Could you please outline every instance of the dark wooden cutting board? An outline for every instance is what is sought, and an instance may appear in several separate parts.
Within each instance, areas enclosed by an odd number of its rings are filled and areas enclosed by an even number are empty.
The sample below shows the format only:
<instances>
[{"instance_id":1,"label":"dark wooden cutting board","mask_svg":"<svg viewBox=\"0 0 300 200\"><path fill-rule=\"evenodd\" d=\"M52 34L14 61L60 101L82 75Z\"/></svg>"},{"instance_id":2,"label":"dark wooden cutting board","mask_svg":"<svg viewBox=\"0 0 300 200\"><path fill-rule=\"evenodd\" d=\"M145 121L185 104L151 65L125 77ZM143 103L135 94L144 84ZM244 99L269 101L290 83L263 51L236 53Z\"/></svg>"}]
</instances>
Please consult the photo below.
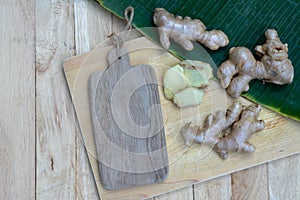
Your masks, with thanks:
<instances>
[{"instance_id":1,"label":"dark wooden cutting board","mask_svg":"<svg viewBox=\"0 0 300 200\"><path fill-rule=\"evenodd\" d=\"M150 66L146 65L130 66L129 58L125 49L120 49L119 53L116 48L108 53L108 61L109 65L106 70L93 73L90 77L89 82L89 96L93 125L93 130L96 143L99 168L102 184L107 189L118 189L154 183L162 181L167 175L168 171L168 161L163 123L162 115L157 84L156 74Z\"/></svg>"}]
</instances>

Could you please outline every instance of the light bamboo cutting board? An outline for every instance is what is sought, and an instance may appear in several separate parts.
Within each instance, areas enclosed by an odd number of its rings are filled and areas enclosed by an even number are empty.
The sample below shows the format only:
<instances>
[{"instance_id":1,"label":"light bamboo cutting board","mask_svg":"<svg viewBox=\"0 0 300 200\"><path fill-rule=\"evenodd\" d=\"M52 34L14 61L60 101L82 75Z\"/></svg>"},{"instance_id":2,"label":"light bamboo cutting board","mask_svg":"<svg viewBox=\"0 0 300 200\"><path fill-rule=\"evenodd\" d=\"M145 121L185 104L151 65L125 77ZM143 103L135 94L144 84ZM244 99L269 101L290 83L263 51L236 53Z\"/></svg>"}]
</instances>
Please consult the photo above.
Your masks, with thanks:
<instances>
[{"instance_id":1,"label":"light bamboo cutting board","mask_svg":"<svg viewBox=\"0 0 300 200\"><path fill-rule=\"evenodd\" d=\"M194 124L198 124L202 125L205 117L209 114L218 110L226 110L226 107L230 105L232 101L218 83L212 80L206 90L203 102L200 106L182 109L178 109L172 102L166 100L163 95L162 88L162 78L165 71L170 67L180 62L180 61L167 52L161 49L144 37L143 37L124 42L124 46L130 53L131 65L147 64L152 66L156 73L159 85L160 100L161 104L166 137L167 148L169 159L169 173L168 177L164 182L120 190L107 190L101 185L96 156L96 152L95 143L92 130L91 115L89 108L88 93L88 80L90 75L95 72L107 68L106 55L113 48L112 46L102 47L86 54L65 60L64 65L64 70L75 107L77 113L77 117L81 128L82 138L87 150L89 158L101 199L141 199L157 195L178 189L199 182L217 177L273 160L298 153L300 152L300 123L281 116L267 109L263 109L260 118L264 119L266 123L266 129L254 135L250 140L256 147L256 151L253 155L246 154L230 153L228 159L225 161L221 159L210 149L201 145L195 144L190 147L186 147L182 138L179 132L181 126L190 121ZM246 105L251 103L241 97L239 100Z\"/></svg>"}]
</instances>

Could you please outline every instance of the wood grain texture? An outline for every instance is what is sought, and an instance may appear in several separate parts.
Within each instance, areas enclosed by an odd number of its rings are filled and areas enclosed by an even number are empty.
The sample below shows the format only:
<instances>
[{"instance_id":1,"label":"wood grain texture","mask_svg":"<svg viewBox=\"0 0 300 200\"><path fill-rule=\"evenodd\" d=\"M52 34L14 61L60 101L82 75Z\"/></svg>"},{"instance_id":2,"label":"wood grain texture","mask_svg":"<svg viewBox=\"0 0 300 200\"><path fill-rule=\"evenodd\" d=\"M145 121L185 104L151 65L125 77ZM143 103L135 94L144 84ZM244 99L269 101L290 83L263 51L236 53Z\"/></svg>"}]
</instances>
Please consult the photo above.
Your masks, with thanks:
<instances>
[{"instance_id":1,"label":"wood grain texture","mask_svg":"<svg viewBox=\"0 0 300 200\"><path fill-rule=\"evenodd\" d=\"M300 199L300 190L299 192L300 184L300 155L298 154L293 156L274 161L268 163L269 196L271 200L284 199L291 200L296 199Z\"/></svg>"},{"instance_id":2,"label":"wood grain texture","mask_svg":"<svg viewBox=\"0 0 300 200\"><path fill-rule=\"evenodd\" d=\"M77 136L76 139L76 178L76 191L77 199L97 200L100 199L96 185L94 177L92 172L90 163L88 157L87 152L84 145L83 140L80 136Z\"/></svg>"},{"instance_id":3,"label":"wood grain texture","mask_svg":"<svg viewBox=\"0 0 300 200\"><path fill-rule=\"evenodd\" d=\"M37 181L36 196L37 199L76 199L76 171L75 167L76 149L75 136L78 130L77 124L75 119L73 106L70 98L62 68L62 60L67 57L74 55L74 24L73 1L69 0L65 1L53 0L55 1L36 1L36 84L37 134L37 162L36 177Z\"/></svg>"},{"instance_id":4,"label":"wood grain texture","mask_svg":"<svg viewBox=\"0 0 300 200\"><path fill-rule=\"evenodd\" d=\"M16 0L1 2L0 13L0 101L1 105L0 128L0 199L35 199L35 94L35 33L33 28L35 20L35 1L31 0L24 2Z\"/></svg>"},{"instance_id":5,"label":"wood grain texture","mask_svg":"<svg viewBox=\"0 0 300 200\"><path fill-rule=\"evenodd\" d=\"M248 199L252 199L263 200L268 199L268 177L267 164L263 164L258 166L243 170L232 174L231 185L232 183L232 200Z\"/></svg>"},{"instance_id":6,"label":"wood grain texture","mask_svg":"<svg viewBox=\"0 0 300 200\"><path fill-rule=\"evenodd\" d=\"M164 130L156 77L154 70L148 65L130 66L129 56L125 48L119 50L115 48L110 51L107 56L109 66L102 72L96 72L91 75L89 81L89 94L90 108L92 115L93 129L97 150L97 157L99 160L99 168L102 185L108 189L118 189L160 182L166 177L168 169L168 163Z\"/></svg>"},{"instance_id":7,"label":"wood grain texture","mask_svg":"<svg viewBox=\"0 0 300 200\"><path fill-rule=\"evenodd\" d=\"M231 182L230 175L225 176L221 177L215 179L204 182L199 184L195 184L194 187L194 200L206 199L221 200L227 200L231 199Z\"/></svg>"},{"instance_id":8,"label":"wood grain texture","mask_svg":"<svg viewBox=\"0 0 300 200\"><path fill-rule=\"evenodd\" d=\"M107 39L107 36L113 32L113 21L112 14L100 7L96 1L92 0L82 0L74 2L74 13L75 33L76 55L80 55L89 51L96 47L98 44Z\"/></svg>"},{"instance_id":9,"label":"wood grain texture","mask_svg":"<svg viewBox=\"0 0 300 200\"><path fill-rule=\"evenodd\" d=\"M262 110L261 116L266 122L266 129L254 135L249 142L255 144L257 148L256 153L252 155L231 153L227 161L220 160L215 153L210 153L210 149L200 146L194 145L187 149L178 131L182 124L191 121L194 123L201 124L204 118L210 113L220 109L225 109L232 101L221 88L218 83L211 81L208 91L204 97L203 103L196 109L194 107L181 110L176 108L173 104L160 95L161 104L162 104L170 166L170 174L164 183L123 190L111 192L104 189L99 182L99 176L95 174L97 186L103 199L115 199L125 197L134 199L144 197L149 197L196 183L202 181L250 167L278 158L294 154L300 151L296 141L300 140L300 137L297 132L300 128L300 124L289 119L280 116L273 112L266 109ZM66 60L64 66L70 89L78 115L80 124L87 142L86 145L91 155L95 155L93 148L94 142L91 138L91 134L87 93L85 90L88 78L91 73L107 66L105 55L112 47L104 47L106 48L96 49L88 54ZM131 65L147 63L154 67L159 81L162 81L161 77L168 67L180 62L168 53L157 49L157 46L142 37L123 44L131 52L130 57ZM92 156L88 156L90 157L94 174L96 167ZM238 100L249 106L250 102L242 98ZM160 94L162 94L162 87L159 87ZM142 45L145 49L141 50Z\"/></svg>"},{"instance_id":10,"label":"wood grain texture","mask_svg":"<svg viewBox=\"0 0 300 200\"><path fill-rule=\"evenodd\" d=\"M190 187L183 188L178 190L157 196L152 199L156 200L183 200L181 199L188 200L194 200L193 187L194 186L188 186Z\"/></svg>"},{"instance_id":11,"label":"wood grain texture","mask_svg":"<svg viewBox=\"0 0 300 200\"><path fill-rule=\"evenodd\" d=\"M112 28L112 15L106 11L95 2L97 1L89 0L83 0L79 1L74 1L74 17L75 31L76 55L81 55L79 54L85 53L96 47L100 41L102 41L106 39L109 32ZM90 199L88 200L96 199L100 199L95 182L91 167L85 147L81 134L76 136L76 156L76 161L77 175L76 179L77 183L77 195L78 199Z\"/></svg>"}]
</instances>

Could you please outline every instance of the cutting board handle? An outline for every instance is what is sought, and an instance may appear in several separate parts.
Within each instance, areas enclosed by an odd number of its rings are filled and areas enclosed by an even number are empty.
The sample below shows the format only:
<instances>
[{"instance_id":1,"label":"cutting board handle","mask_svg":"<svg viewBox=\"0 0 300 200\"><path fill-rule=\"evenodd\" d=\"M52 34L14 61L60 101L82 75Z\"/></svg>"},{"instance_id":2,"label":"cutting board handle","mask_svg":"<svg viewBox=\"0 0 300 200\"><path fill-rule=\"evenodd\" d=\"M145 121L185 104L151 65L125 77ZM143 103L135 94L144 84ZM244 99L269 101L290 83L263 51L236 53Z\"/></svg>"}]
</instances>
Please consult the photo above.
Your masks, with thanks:
<instances>
[{"instance_id":1,"label":"cutting board handle","mask_svg":"<svg viewBox=\"0 0 300 200\"><path fill-rule=\"evenodd\" d=\"M128 52L127 53L126 49L122 48L118 49L119 48L114 48L108 53L107 57L108 67L112 65L112 64L118 60L122 66L130 66L130 62Z\"/></svg>"}]
</instances>

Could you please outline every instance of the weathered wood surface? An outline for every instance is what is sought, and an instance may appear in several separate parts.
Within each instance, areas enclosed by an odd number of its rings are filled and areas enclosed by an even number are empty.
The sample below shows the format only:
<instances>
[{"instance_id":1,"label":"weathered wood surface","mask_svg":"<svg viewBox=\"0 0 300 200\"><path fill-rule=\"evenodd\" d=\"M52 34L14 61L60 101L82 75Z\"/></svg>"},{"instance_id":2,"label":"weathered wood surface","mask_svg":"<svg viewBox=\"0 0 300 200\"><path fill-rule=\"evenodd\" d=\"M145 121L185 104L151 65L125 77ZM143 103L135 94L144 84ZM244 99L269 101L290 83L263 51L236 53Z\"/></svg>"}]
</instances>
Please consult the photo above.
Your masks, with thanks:
<instances>
[{"instance_id":1,"label":"weathered wood surface","mask_svg":"<svg viewBox=\"0 0 300 200\"><path fill-rule=\"evenodd\" d=\"M202 183L196 184L194 186L194 198L195 200L208 199L220 200L227 199L231 199L232 195L232 191L231 182L230 176L226 176L215 179L210 180Z\"/></svg>"},{"instance_id":2,"label":"weathered wood surface","mask_svg":"<svg viewBox=\"0 0 300 200\"><path fill-rule=\"evenodd\" d=\"M299 199L300 195L300 190L299 192L300 184L300 157L299 155L295 155L293 156L274 161L269 163L268 166L268 171L269 195L270 199Z\"/></svg>"},{"instance_id":3,"label":"weathered wood surface","mask_svg":"<svg viewBox=\"0 0 300 200\"><path fill-rule=\"evenodd\" d=\"M90 0L81 0L79 1L74 1L75 33L75 46L76 54L79 55L87 52L95 48L99 41L104 41L113 29L113 26L122 27L123 23L116 21L113 24L113 18L111 14L100 7L96 1ZM77 141L76 142L77 147L76 150L77 160L76 158L77 174L77 198L80 199L98 200L99 196L96 185L90 165L85 147L83 143L82 137L76 137Z\"/></svg>"},{"instance_id":4,"label":"weathered wood surface","mask_svg":"<svg viewBox=\"0 0 300 200\"><path fill-rule=\"evenodd\" d=\"M34 69L35 57L39 51L41 55L52 49L56 56L55 58L48 57L48 62L52 63L43 66L57 69L44 76L55 78L56 82L52 84L51 78L47 79L50 83L42 84L46 91L50 91L60 87L64 88L65 81L58 84L55 73L63 80L61 76L62 70L62 60L75 52L63 53L63 50L58 51L53 47L64 45L61 37L75 37L74 45L68 46L65 50L75 51L79 54L84 53L92 49L100 42L106 39L106 36L112 32L118 32L124 29L124 23L103 9L94 0L58 1L24 1L6 0L1 4L0 13L0 53L0 78L0 97L2 116L1 114L0 134L1 138L0 147L0 199L70 199L70 195L76 199L99 199L91 171L81 139L76 136L79 130L75 120L66 124L73 123L74 128L64 128L64 132L54 131L50 137L56 137L57 143L52 140L47 142L47 138L39 137L35 141L35 131L39 132L33 122L39 118L39 125L47 126L50 120L42 121L40 119L49 119L49 111L54 117L55 113L52 108L42 113L37 111L35 118L35 89L41 83L34 84L35 71ZM270 162L262 166L267 170L262 170L254 167L226 177L238 179L247 179L247 184L243 186L236 185L231 188L231 181L224 181L223 177L212 180L217 181L223 191L228 187L229 195L234 193L236 197L247 196L251 199L252 195L266 197L266 193L272 199L300 199L300 169L299 154ZM217 186L203 192L198 191L198 185L194 185L194 191L192 186L156 197L160 199L192 199L190 195L201 193L201 196L193 198L210 199L217 199L220 190ZM70 9L74 6L74 21L64 20L59 11L69 12L65 9L66 2ZM48 23L52 20L52 24L56 23L61 27L51 32L47 29L42 29L34 24ZM53 166L56 172L51 172L51 157L34 149L41 142L44 152L49 151L55 155ZM46 45L37 43L35 49L34 33L52 38L49 42L45 40ZM277 117L274 123L270 122L269 126L280 126L287 122L286 118ZM75 134L75 148L67 149L71 139L60 135ZM66 27L73 27L74 31L69 31L67 36L61 36L58 32ZM255 180L258 176L249 176L249 173L256 174L261 174L260 179L264 184L262 190L260 184L257 185ZM70 113L63 109L59 111L62 118L70 117ZM52 93L42 92L43 100L48 98L53 99ZM70 104L69 96L62 94L60 102L64 99L64 103ZM74 163L70 164L66 151L72 152ZM36 165L43 166L44 171L36 172ZM70 165L76 173L67 177L63 174L70 174ZM199 183L210 188L210 181ZM34 13L36 12L45 12L44 15ZM230 199L227 194L222 199ZM273 142L281 139L274 137ZM82 45L75 44L80 41ZM59 91L65 93L66 89ZM56 17L60 20L53 21ZM36 37L36 43L40 40ZM49 3L53 9L50 10ZM63 142L67 147L61 145ZM76 11L80 6L81 10ZM60 126L65 126L63 122ZM282 132L290 129L286 128ZM37 190L35 187L43 190Z\"/></svg>"},{"instance_id":5,"label":"weathered wood surface","mask_svg":"<svg viewBox=\"0 0 300 200\"><path fill-rule=\"evenodd\" d=\"M35 23L35 1L31 0L21 3L17 0L1 2L0 13L0 109L1 113L0 118L0 199L34 199L35 197L35 107L35 34L34 30Z\"/></svg>"},{"instance_id":6,"label":"weathered wood surface","mask_svg":"<svg viewBox=\"0 0 300 200\"><path fill-rule=\"evenodd\" d=\"M76 121L75 114L62 69L62 60L66 57L71 56L75 54L74 47L75 47L74 38L74 24L73 1L36 1L36 23L35 27L36 31L36 127L36 198L39 199L76 199L76 136L79 130Z\"/></svg>"},{"instance_id":7,"label":"weathered wood surface","mask_svg":"<svg viewBox=\"0 0 300 200\"><path fill-rule=\"evenodd\" d=\"M183 188L175 191L160 195L161 196L154 197L154 200L183 200L181 199L188 200L193 200L194 198L193 190L193 186L188 186L190 187Z\"/></svg>"},{"instance_id":8,"label":"weathered wood surface","mask_svg":"<svg viewBox=\"0 0 300 200\"><path fill-rule=\"evenodd\" d=\"M232 199L252 199L261 200L268 199L268 185L267 168L267 164L263 164L258 166L247 169L234 173L231 178L232 190Z\"/></svg>"}]
</instances>

